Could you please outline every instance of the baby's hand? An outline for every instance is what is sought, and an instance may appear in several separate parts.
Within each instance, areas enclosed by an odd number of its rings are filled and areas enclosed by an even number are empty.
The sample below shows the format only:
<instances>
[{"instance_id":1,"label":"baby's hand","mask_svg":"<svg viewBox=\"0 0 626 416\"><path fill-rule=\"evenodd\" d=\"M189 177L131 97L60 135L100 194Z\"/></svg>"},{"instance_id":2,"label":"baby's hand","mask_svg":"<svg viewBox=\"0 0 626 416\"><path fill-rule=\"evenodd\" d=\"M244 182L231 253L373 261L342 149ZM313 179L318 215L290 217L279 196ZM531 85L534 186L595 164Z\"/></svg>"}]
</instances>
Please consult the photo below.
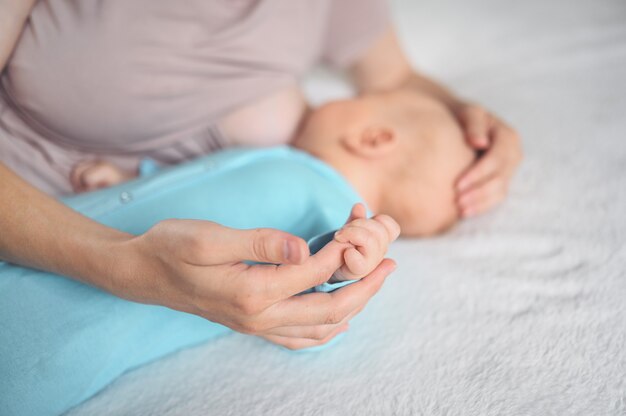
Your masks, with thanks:
<instances>
[{"instance_id":1,"label":"baby's hand","mask_svg":"<svg viewBox=\"0 0 626 416\"><path fill-rule=\"evenodd\" d=\"M400 227L394 219L387 215L377 215L369 219L366 218L366 208L361 204L356 204L352 209L351 214L345 226L335 234L335 241L352 245L345 250L343 255L345 264L334 274L334 278L339 281L359 279L367 275L374 270L383 259L390 243L397 239L400 233Z\"/></svg>"},{"instance_id":2,"label":"baby's hand","mask_svg":"<svg viewBox=\"0 0 626 416\"><path fill-rule=\"evenodd\" d=\"M129 180L137 176L135 173L126 171L121 169L109 162L95 160L97 161L87 161L78 163L73 169L70 175L70 180L73 190L77 193L93 191L99 189L110 187Z\"/></svg>"}]
</instances>

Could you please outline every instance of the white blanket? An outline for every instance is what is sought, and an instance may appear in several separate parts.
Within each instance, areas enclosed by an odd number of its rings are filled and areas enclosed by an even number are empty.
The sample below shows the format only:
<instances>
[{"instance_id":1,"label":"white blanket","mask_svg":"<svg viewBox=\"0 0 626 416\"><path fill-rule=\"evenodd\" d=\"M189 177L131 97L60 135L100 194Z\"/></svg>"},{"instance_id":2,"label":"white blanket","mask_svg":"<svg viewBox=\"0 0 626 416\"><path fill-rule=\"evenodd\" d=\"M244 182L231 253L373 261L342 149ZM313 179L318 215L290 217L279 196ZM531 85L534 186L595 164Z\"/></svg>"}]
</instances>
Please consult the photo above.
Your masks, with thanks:
<instances>
[{"instance_id":1,"label":"white blanket","mask_svg":"<svg viewBox=\"0 0 626 416\"><path fill-rule=\"evenodd\" d=\"M448 0L406 0L393 3L400 35L417 67L435 76L465 96L481 102L516 126L525 140L525 161L511 188L510 199L493 213L465 223L443 237L423 241L401 240L390 250L400 267L360 316L340 344L322 353L290 353L255 338L234 334L171 356L125 375L102 393L73 411L70 415L351 415L626 415L626 0L478 0L467 2ZM345 92L345 88L323 74L307 84L315 102Z\"/></svg>"}]
</instances>

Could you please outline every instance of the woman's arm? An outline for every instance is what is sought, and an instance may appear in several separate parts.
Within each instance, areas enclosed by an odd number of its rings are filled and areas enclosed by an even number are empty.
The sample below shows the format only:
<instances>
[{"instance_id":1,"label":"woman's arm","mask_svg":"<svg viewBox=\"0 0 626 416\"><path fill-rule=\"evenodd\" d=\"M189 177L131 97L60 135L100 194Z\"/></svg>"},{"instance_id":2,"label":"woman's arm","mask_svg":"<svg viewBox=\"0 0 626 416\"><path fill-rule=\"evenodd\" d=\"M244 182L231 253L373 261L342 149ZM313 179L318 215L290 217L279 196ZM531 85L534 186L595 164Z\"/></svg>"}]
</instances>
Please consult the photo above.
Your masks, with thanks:
<instances>
[{"instance_id":1,"label":"woman's arm","mask_svg":"<svg viewBox=\"0 0 626 416\"><path fill-rule=\"evenodd\" d=\"M103 226L73 211L54 199L47 196L24 181L0 163L0 231L0 259L19 264L73 277L110 291L112 288L103 280L108 278L108 271L102 267L114 260L117 246L130 239L130 235Z\"/></svg>"},{"instance_id":2,"label":"woman's arm","mask_svg":"<svg viewBox=\"0 0 626 416\"><path fill-rule=\"evenodd\" d=\"M15 46L23 28L24 24L28 17L32 8L37 0L0 0L0 72L3 70Z\"/></svg>"},{"instance_id":3,"label":"woman's arm","mask_svg":"<svg viewBox=\"0 0 626 416\"><path fill-rule=\"evenodd\" d=\"M481 106L461 99L439 83L415 71L404 54L393 28L391 28L374 42L364 55L353 64L350 70L353 79L358 89L363 92L388 90L396 88L410 88L432 97L444 103L456 117L464 131L468 144L477 150L484 151L482 157L462 176L457 185L459 207L464 216L472 216L488 210L504 199L510 181L521 159L521 140L515 131L496 116L488 112Z\"/></svg>"},{"instance_id":4,"label":"woman's arm","mask_svg":"<svg viewBox=\"0 0 626 416\"><path fill-rule=\"evenodd\" d=\"M70 210L58 202L33 188L0 163L0 258L16 263L75 277L100 287L106 286L100 281L104 274L102 270L98 270L103 262L89 260L95 258L94 253L100 258L111 254L111 245L130 237L120 232L104 227ZM31 10L37 0L0 0L0 71L4 68L16 44Z\"/></svg>"}]
</instances>

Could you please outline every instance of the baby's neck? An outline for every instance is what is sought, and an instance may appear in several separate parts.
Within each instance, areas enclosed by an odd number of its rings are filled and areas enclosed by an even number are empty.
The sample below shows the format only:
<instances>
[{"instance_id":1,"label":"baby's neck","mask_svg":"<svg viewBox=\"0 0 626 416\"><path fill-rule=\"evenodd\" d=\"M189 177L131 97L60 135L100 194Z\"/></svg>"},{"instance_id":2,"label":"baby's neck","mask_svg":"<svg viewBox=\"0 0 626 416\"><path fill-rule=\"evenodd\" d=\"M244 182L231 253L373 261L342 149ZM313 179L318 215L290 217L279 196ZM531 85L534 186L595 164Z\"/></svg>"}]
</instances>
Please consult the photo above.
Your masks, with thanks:
<instances>
[{"instance_id":1,"label":"baby's neck","mask_svg":"<svg viewBox=\"0 0 626 416\"><path fill-rule=\"evenodd\" d=\"M363 200L371 212L378 213L380 209L381 195L380 178L374 174L376 170L369 167L363 160L350 157L338 151L331 156L329 155L309 153L328 164L341 174L346 180L355 190Z\"/></svg>"}]
</instances>

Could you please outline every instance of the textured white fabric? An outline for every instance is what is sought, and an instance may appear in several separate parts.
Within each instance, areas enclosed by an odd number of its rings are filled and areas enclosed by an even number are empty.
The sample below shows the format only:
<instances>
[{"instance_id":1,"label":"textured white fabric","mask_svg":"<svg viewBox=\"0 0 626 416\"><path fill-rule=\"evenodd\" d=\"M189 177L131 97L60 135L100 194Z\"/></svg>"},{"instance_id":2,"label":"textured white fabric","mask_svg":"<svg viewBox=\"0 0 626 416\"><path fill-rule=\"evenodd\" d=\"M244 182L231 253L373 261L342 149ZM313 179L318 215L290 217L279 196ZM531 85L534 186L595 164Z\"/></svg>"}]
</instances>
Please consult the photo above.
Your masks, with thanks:
<instances>
[{"instance_id":1,"label":"textured white fabric","mask_svg":"<svg viewBox=\"0 0 626 416\"><path fill-rule=\"evenodd\" d=\"M512 187L510 198L497 212L465 223L442 238L420 241L400 241L390 250L400 267L353 325L345 338L332 349L314 354L288 352L257 339L236 334L174 355L125 375L108 389L69 414L73 415L351 415L626 415L626 135L626 3L622 0L571 1L567 0L476 0L469 2L449 0L395 1L395 16L406 48L417 65L468 97L475 98L514 124L525 138L526 160ZM344 91L345 87L326 83L323 76L307 85L317 101Z\"/></svg>"}]
</instances>

